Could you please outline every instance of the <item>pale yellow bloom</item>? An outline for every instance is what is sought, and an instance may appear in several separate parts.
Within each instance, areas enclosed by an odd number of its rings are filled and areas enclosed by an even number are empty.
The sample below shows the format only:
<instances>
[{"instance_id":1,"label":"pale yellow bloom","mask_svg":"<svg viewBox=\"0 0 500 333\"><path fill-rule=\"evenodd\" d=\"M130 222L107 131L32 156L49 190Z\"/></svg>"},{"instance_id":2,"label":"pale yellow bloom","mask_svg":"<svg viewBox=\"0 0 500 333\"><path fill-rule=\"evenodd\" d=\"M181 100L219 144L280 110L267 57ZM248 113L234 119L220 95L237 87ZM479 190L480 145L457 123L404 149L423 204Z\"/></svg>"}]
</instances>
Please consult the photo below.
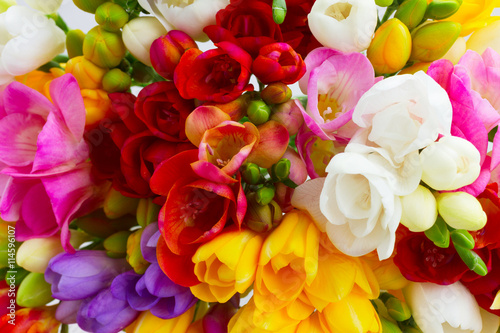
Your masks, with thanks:
<instances>
[{"instance_id":1,"label":"pale yellow bloom","mask_svg":"<svg viewBox=\"0 0 500 333\"><path fill-rule=\"evenodd\" d=\"M500 6L500 1L496 0L464 0L458 11L446 20L457 22L462 25L461 36L466 36L475 31L488 25L499 18L491 15L493 9Z\"/></svg>"},{"instance_id":2,"label":"pale yellow bloom","mask_svg":"<svg viewBox=\"0 0 500 333\"><path fill-rule=\"evenodd\" d=\"M155 316L149 311L142 312L134 322L126 328L126 333L149 333L153 332L158 333L185 333L191 322L192 321L195 309L195 305L190 308L190 309L180 316L170 319L162 319Z\"/></svg>"}]
</instances>

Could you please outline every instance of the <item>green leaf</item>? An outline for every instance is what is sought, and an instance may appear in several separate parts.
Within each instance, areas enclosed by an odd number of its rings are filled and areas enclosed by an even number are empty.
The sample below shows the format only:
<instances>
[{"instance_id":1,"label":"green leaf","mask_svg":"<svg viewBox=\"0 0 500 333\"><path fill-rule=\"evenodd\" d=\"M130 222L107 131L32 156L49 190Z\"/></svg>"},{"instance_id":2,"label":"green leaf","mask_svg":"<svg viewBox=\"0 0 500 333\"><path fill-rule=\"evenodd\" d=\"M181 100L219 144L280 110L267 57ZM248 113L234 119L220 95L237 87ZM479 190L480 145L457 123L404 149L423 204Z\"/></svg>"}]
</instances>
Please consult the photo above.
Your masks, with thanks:
<instances>
[{"instance_id":1,"label":"green leaf","mask_svg":"<svg viewBox=\"0 0 500 333\"><path fill-rule=\"evenodd\" d=\"M460 257L463 261L468 267L470 269L476 273L481 276L485 276L488 272L486 265L479 255L472 250L463 247L458 245L454 244L456 250Z\"/></svg>"}]
</instances>

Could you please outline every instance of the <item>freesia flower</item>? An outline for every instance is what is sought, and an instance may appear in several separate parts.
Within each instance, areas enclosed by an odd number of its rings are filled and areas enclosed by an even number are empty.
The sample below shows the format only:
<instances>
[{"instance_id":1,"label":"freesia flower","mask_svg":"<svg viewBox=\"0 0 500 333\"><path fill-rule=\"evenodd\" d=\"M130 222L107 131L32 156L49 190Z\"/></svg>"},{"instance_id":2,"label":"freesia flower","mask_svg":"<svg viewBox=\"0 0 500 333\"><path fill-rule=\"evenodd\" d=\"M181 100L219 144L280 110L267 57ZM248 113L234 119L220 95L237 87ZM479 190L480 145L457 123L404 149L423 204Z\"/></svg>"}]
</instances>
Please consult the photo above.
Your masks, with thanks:
<instances>
[{"instance_id":1,"label":"freesia flower","mask_svg":"<svg viewBox=\"0 0 500 333\"><path fill-rule=\"evenodd\" d=\"M202 324L203 331L206 333L217 333L222 331L227 332L228 324L230 320L236 313L239 308L239 302L240 298L239 294L235 294L228 302L224 303L213 304L208 311L201 320Z\"/></svg>"},{"instance_id":2,"label":"freesia flower","mask_svg":"<svg viewBox=\"0 0 500 333\"><path fill-rule=\"evenodd\" d=\"M344 52L359 52L365 50L370 44L377 22L377 8L374 1L370 0L350 0L346 1L332 0L317 0L314 4L308 17L309 26L315 38L324 46Z\"/></svg>"},{"instance_id":3,"label":"freesia flower","mask_svg":"<svg viewBox=\"0 0 500 333\"><path fill-rule=\"evenodd\" d=\"M64 251L61 244L59 237L52 236L47 238L36 238L28 240L22 243L17 252L16 261L18 265L31 272L44 273L50 260L58 254Z\"/></svg>"},{"instance_id":4,"label":"freesia flower","mask_svg":"<svg viewBox=\"0 0 500 333\"><path fill-rule=\"evenodd\" d=\"M254 281L257 263L263 240L262 236L248 229L229 231L220 234L215 238L199 247L193 257L193 261L195 264L194 271L201 283L191 287L193 294L202 300L208 302L214 302L225 303L237 292L244 293Z\"/></svg>"},{"instance_id":5,"label":"freesia flower","mask_svg":"<svg viewBox=\"0 0 500 333\"><path fill-rule=\"evenodd\" d=\"M445 20L447 20L460 23L462 27L461 34L462 36L466 36L473 32L495 21L491 15L494 8L499 6L495 0L482 0L478 1L468 0L464 0L457 12Z\"/></svg>"},{"instance_id":6,"label":"freesia flower","mask_svg":"<svg viewBox=\"0 0 500 333\"><path fill-rule=\"evenodd\" d=\"M39 332L56 333L59 331L60 323L54 316L55 306L50 307L32 308L26 308L18 309L15 313L15 326L8 322L12 319L7 313L0 318L0 331L7 333L14 333L19 331L26 332Z\"/></svg>"},{"instance_id":7,"label":"freesia flower","mask_svg":"<svg viewBox=\"0 0 500 333\"><path fill-rule=\"evenodd\" d=\"M203 28L207 26L215 23L215 18L218 11L226 7L230 1L226 0L190 0L186 1L170 0L138 0L139 4L146 10L154 15L164 26L168 30L180 30L185 32L194 39L200 41L207 41L207 37L203 32Z\"/></svg>"},{"instance_id":8,"label":"freesia flower","mask_svg":"<svg viewBox=\"0 0 500 333\"><path fill-rule=\"evenodd\" d=\"M155 17L137 17L128 22L123 28L122 38L126 48L135 57L143 63L151 67L150 53L150 49L153 42L158 38L166 34L168 29L164 28L160 22Z\"/></svg>"},{"instance_id":9,"label":"freesia flower","mask_svg":"<svg viewBox=\"0 0 500 333\"><path fill-rule=\"evenodd\" d=\"M65 35L63 31L57 27L54 21L45 17L42 13L34 11L28 7L15 5L7 9L7 11L0 14L0 30L3 37L0 43L0 84L4 84L13 80L15 76L23 75L36 69L64 51L65 39Z\"/></svg>"},{"instance_id":10,"label":"freesia flower","mask_svg":"<svg viewBox=\"0 0 500 333\"><path fill-rule=\"evenodd\" d=\"M350 138L356 129L350 122L353 110L361 96L378 81L374 77L373 68L366 56L359 53L344 54L338 51L326 48L318 48L311 52L305 59L307 71L299 82L301 90L308 95L308 103L305 111L297 100L297 105L301 108L305 123L312 131L316 135L325 140L330 140L338 138Z\"/></svg>"},{"instance_id":11,"label":"freesia flower","mask_svg":"<svg viewBox=\"0 0 500 333\"><path fill-rule=\"evenodd\" d=\"M263 46L259 51L259 56L254 61L252 65L252 73L262 82L266 84L274 82L282 82L286 84L292 84L298 81L306 71L306 68L301 56L294 51L289 44L283 43L274 43Z\"/></svg>"},{"instance_id":12,"label":"freesia flower","mask_svg":"<svg viewBox=\"0 0 500 333\"><path fill-rule=\"evenodd\" d=\"M404 290L405 297L412 312L413 318L423 332L434 332L438 333L457 332L470 332L477 333L482 332L482 321L478 305L470 293L459 281L451 285L443 286L430 283L410 283Z\"/></svg>"},{"instance_id":13,"label":"freesia flower","mask_svg":"<svg viewBox=\"0 0 500 333\"><path fill-rule=\"evenodd\" d=\"M174 333L185 333L191 322L195 311L195 305L183 314L177 317L170 319L162 319L155 316L149 311L142 312L139 316L131 325L127 327L126 332L129 333L142 333L157 332L163 330L167 332Z\"/></svg>"},{"instance_id":14,"label":"freesia flower","mask_svg":"<svg viewBox=\"0 0 500 333\"><path fill-rule=\"evenodd\" d=\"M487 26L476 31L470 36L466 43L467 49L472 50L481 54L488 48L491 48L497 52L500 52L500 40L498 32L500 28L500 21L496 21L487 25Z\"/></svg>"},{"instance_id":15,"label":"freesia flower","mask_svg":"<svg viewBox=\"0 0 500 333\"><path fill-rule=\"evenodd\" d=\"M46 14L49 14L56 13L60 6L63 1L64 0L43 0L45 1L37 0L25 0L25 1L29 6Z\"/></svg>"}]
</instances>

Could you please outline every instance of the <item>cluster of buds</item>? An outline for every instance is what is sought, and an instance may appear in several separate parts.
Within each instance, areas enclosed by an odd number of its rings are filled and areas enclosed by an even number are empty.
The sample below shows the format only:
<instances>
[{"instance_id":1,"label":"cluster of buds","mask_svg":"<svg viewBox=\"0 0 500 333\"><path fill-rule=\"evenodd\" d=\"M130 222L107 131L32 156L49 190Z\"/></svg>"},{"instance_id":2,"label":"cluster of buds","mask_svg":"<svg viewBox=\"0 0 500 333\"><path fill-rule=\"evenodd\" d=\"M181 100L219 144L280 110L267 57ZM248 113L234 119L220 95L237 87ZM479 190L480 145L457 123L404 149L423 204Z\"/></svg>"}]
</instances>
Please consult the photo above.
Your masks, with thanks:
<instances>
[{"instance_id":1,"label":"cluster of buds","mask_svg":"<svg viewBox=\"0 0 500 333\"><path fill-rule=\"evenodd\" d=\"M448 18L457 12L462 1L434 0L430 2L426 0L406 0L400 3L391 1L376 2L379 6L388 6L385 17L389 17L395 10L394 18L384 21L377 29L367 52L367 57L371 62L377 74L395 74L409 64L415 64L431 62L444 56L457 40L461 31L461 26L458 22L440 20Z\"/></svg>"}]
</instances>

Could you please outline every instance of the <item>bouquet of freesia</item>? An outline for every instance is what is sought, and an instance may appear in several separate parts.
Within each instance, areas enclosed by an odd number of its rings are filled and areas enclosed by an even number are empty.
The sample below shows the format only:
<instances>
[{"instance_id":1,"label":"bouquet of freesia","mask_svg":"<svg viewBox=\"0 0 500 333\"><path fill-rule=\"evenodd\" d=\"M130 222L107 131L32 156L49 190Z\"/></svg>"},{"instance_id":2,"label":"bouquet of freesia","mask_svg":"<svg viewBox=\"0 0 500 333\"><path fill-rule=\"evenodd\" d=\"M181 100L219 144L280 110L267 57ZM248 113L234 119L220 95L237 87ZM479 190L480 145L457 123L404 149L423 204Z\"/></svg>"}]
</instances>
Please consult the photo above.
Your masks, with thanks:
<instances>
[{"instance_id":1,"label":"bouquet of freesia","mask_svg":"<svg viewBox=\"0 0 500 333\"><path fill-rule=\"evenodd\" d=\"M71 28L57 12L64 1L0 0L0 304L0 332L67 332L71 324L95 333L127 333L360 332L453 332L496 333L500 326L500 133L500 20L491 14L500 1L436 0L74 0L70 5L95 16L96 26L86 33Z\"/></svg>"}]
</instances>

